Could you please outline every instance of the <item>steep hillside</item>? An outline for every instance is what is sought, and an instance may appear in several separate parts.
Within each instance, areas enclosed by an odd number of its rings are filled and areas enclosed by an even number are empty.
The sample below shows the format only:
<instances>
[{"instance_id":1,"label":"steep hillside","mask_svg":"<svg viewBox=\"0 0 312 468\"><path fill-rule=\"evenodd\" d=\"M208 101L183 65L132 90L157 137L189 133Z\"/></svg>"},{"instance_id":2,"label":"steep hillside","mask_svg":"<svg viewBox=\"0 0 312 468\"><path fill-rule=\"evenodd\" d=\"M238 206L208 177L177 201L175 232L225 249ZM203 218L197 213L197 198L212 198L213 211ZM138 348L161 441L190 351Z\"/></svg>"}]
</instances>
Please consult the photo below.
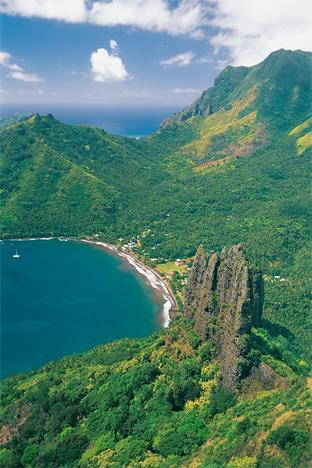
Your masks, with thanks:
<instances>
[{"instance_id":1,"label":"steep hillside","mask_svg":"<svg viewBox=\"0 0 312 468\"><path fill-rule=\"evenodd\" d=\"M63 232L79 233L85 229L91 224L94 232L96 217L99 223L98 227L107 221L108 216L113 216L118 198L118 192L112 187L76 163L71 161L60 152L56 152L41 139L34 139L27 123L7 131L4 146L6 157L2 164L3 188L2 192L3 234L14 232L15 236L22 237L33 235L35 229L45 235L59 235ZM12 188L15 193L12 197ZM57 226L62 226L61 231Z\"/></svg>"},{"instance_id":2,"label":"steep hillside","mask_svg":"<svg viewBox=\"0 0 312 468\"><path fill-rule=\"evenodd\" d=\"M213 87L207 89L197 101L189 107L167 119L161 126L160 133L165 132L182 124L192 129L194 135L186 145L182 143L178 149L179 153L193 160L196 164L207 161L223 158L237 157L249 154L253 149L265 144L276 137L276 133L289 131L295 126L301 123L311 112L312 105L311 92L312 54L308 52L280 50L272 53L261 63L252 67L227 67L216 79ZM189 134L193 133L188 129Z\"/></svg>"},{"instance_id":3,"label":"steep hillside","mask_svg":"<svg viewBox=\"0 0 312 468\"><path fill-rule=\"evenodd\" d=\"M244 99L253 89L255 97L250 104L249 110L258 110L261 119L270 121L274 128L290 129L293 124L301 121L311 110L311 78L312 52L294 51L289 51L282 49L270 54L263 62L251 67L233 67L229 66L219 74L214 83L213 87L209 88L190 106L165 120L162 124L162 128L175 123L187 122L191 117L202 117L206 118L217 112L231 106L233 101Z\"/></svg>"},{"instance_id":4,"label":"steep hillside","mask_svg":"<svg viewBox=\"0 0 312 468\"><path fill-rule=\"evenodd\" d=\"M101 130L86 126L74 127L59 122L50 115L45 116L35 115L27 120L8 127L2 133L2 153L1 166L2 188L2 236L65 235L73 235L90 234L103 231L108 237L121 207L125 210L130 201L147 188L152 172L151 164L130 139L110 135Z\"/></svg>"},{"instance_id":5,"label":"steep hillside","mask_svg":"<svg viewBox=\"0 0 312 468\"><path fill-rule=\"evenodd\" d=\"M312 145L312 117L310 117L306 120L305 120L289 132L289 136L297 138L296 139L296 146L297 154L300 155L306 150L310 148Z\"/></svg>"}]
</instances>

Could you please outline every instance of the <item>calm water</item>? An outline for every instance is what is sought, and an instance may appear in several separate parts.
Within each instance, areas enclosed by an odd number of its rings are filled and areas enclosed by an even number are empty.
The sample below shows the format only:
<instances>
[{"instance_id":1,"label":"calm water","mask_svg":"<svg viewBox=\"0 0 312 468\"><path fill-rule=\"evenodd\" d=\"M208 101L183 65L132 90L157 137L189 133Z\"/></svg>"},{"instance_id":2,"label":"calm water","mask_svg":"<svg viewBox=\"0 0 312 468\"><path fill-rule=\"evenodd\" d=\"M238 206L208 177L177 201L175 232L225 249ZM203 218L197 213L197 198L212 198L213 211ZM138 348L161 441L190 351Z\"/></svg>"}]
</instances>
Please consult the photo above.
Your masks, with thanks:
<instances>
[{"instance_id":1,"label":"calm water","mask_svg":"<svg viewBox=\"0 0 312 468\"><path fill-rule=\"evenodd\" d=\"M154 108L149 107L145 108L117 108L110 108L102 106L63 106L50 104L42 105L44 104L28 105L22 104L20 105L2 105L0 112L1 115L11 115L15 113L22 113L37 112L43 114L52 113L55 118L69 124L89 124L101 128L110 133L135 137L145 136L157 130L161 122L173 113L182 110L178 107Z\"/></svg>"},{"instance_id":2,"label":"calm water","mask_svg":"<svg viewBox=\"0 0 312 468\"><path fill-rule=\"evenodd\" d=\"M159 314L161 306L154 298L151 289L147 287L143 280L119 258L87 244L53 240L45 241L4 242L1 246L1 303L2 315L1 320L2 376L38 367L48 361L71 353L84 351L98 344L124 337L139 337L148 335L159 328ZM17 248L21 256L18 260L11 257Z\"/></svg>"}]
</instances>

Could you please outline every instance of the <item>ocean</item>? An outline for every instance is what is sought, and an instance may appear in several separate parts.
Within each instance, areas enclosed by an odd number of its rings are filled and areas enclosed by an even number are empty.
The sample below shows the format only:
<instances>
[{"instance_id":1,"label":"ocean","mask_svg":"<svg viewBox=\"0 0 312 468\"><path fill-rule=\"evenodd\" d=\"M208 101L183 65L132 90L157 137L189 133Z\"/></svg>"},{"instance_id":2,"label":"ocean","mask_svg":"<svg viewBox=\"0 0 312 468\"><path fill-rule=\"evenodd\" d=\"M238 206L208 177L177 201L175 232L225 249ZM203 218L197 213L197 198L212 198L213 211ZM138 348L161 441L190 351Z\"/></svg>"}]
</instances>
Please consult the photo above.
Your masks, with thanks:
<instances>
[{"instance_id":1,"label":"ocean","mask_svg":"<svg viewBox=\"0 0 312 468\"><path fill-rule=\"evenodd\" d=\"M144 337L161 328L162 302L155 295L154 290L146 284L141 276L121 258L93 246L79 242L51 240L41 241L6 241L1 244L1 363L2 377L14 373L37 368L47 362L72 353L80 353L100 344L124 337ZM17 248L20 258L12 258Z\"/></svg>"},{"instance_id":2,"label":"ocean","mask_svg":"<svg viewBox=\"0 0 312 468\"><path fill-rule=\"evenodd\" d=\"M132 137L139 137L146 136L157 130L161 122L173 113L182 109L175 107L147 108L149 107L135 108L116 107L112 108L100 106L63 106L51 104L29 105L22 104L18 105L2 105L1 110L1 115L10 115L16 113L28 113L30 112L44 114L52 113L55 118L69 124L89 124L102 129L110 133Z\"/></svg>"}]
</instances>

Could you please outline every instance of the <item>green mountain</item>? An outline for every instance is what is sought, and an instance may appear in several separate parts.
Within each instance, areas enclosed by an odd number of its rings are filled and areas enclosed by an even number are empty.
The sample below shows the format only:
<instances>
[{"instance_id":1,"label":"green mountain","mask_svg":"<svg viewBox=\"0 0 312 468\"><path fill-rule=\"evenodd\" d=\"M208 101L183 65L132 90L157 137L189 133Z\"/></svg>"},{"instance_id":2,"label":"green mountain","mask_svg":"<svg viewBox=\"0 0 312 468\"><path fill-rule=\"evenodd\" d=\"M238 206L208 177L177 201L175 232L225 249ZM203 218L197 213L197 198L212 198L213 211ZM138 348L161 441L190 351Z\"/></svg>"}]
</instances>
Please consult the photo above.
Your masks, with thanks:
<instances>
[{"instance_id":1,"label":"green mountain","mask_svg":"<svg viewBox=\"0 0 312 468\"><path fill-rule=\"evenodd\" d=\"M208 117L224 108L229 107L236 101L249 98L251 101L249 111L257 110L262 120L271 120L273 127L290 128L311 111L310 78L308 71L311 66L312 52L292 51L281 50L272 53L261 63L251 67L236 67L228 66L216 79L213 87L209 88L189 107L167 119L162 126L175 122L184 122L191 117Z\"/></svg>"},{"instance_id":2,"label":"green mountain","mask_svg":"<svg viewBox=\"0 0 312 468\"><path fill-rule=\"evenodd\" d=\"M1 130L1 205L2 237L50 236L94 236L117 244L119 238L136 240L135 254L167 276L179 302L182 316L169 329L144 340L125 340L47 365L40 371L10 378L4 382L4 406L1 439L4 444L0 457L5 466L151 466L272 467L309 466L309 414L307 410L311 380L307 379L311 353L310 275L311 271L310 164L312 140L311 93L312 53L279 50L254 67L227 67L192 106L167 119L152 136L138 140L114 136L93 127L67 125L47 116L36 115ZM200 243L208 253L244 243L247 259L262 268L265 294L261 323L250 323L236 346L235 336L228 340L211 328L224 322L213 319L207 330L201 316L208 311L222 310L217 301L218 289L199 287L200 299L190 301L190 281L186 292L186 271L176 270L172 261L179 258L189 262ZM220 356L232 356L231 348L241 364L234 366L243 382L238 388L224 386ZM222 342L233 344L222 355L215 351ZM206 260L203 255L200 261L205 276ZM212 339L203 342L202 329Z\"/></svg>"},{"instance_id":3,"label":"green mountain","mask_svg":"<svg viewBox=\"0 0 312 468\"><path fill-rule=\"evenodd\" d=\"M189 107L167 119L162 125L162 129L171 127L175 124L185 124L192 128L194 136L188 143L179 148L179 152L193 160L196 164L225 157L231 158L247 155L255 148L268 143L277 133L289 131L306 120L306 116L311 113L311 66L312 54L299 51L292 52L281 50L272 53L261 63L252 67L227 67L216 79L213 87L208 89ZM207 167L207 164L201 164L199 168Z\"/></svg>"},{"instance_id":4,"label":"green mountain","mask_svg":"<svg viewBox=\"0 0 312 468\"><path fill-rule=\"evenodd\" d=\"M2 182L3 236L66 235L92 234L97 231L113 229L116 216L120 210L125 210L129 202L128 197L134 198L147 188L151 164L140 149L136 147L134 140L113 136L101 130L86 126L74 127L57 122L51 114L44 116L36 115L24 122L6 128L3 132L2 160L1 165ZM131 186L132 174L136 183Z\"/></svg>"}]
</instances>

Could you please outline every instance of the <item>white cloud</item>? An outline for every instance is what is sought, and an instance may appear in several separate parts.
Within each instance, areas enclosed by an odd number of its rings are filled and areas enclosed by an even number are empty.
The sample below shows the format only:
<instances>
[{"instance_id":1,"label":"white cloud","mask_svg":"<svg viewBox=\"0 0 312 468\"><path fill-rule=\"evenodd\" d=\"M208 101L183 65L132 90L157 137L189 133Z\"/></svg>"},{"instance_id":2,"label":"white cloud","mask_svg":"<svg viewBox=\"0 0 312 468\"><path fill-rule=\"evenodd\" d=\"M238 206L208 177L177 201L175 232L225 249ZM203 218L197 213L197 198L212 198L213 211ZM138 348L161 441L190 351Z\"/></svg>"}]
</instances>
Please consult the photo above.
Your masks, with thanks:
<instances>
[{"instance_id":1,"label":"white cloud","mask_svg":"<svg viewBox=\"0 0 312 468\"><path fill-rule=\"evenodd\" d=\"M224 63L235 65L252 65L264 59L270 52L281 48L311 50L311 34L312 10L309 0L174 0L0 0L0 11L8 14L57 20L73 23L87 23L105 27L124 26L158 32L164 32L174 35L186 35L196 38L202 38L210 30L213 35L210 40L216 55L221 50L218 63L220 67ZM112 51L118 48L111 45Z\"/></svg>"},{"instance_id":2,"label":"white cloud","mask_svg":"<svg viewBox=\"0 0 312 468\"><path fill-rule=\"evenodd\" d=\"M0 51L0 65L10 70L10 72L7 76L13 79L22 81L27 82L36 82L43 81L43 79L39 76L35 74L29 74L24 71L24 69L17 64L12 62L13 56L9 53L4 51Z\"/></svg>"},{"instance_id":3,"label":"white cloud","mask_svg":"<svg viewBox=\"0 0 312 468\"><path fill-rule=\"evenodd\" d=\"M193 88L175 88L171 91L175 94L195 94L199 93L199 89Z\"/></svg>"},{"instance_id":4,"label":"white cloud","mask_svg":"<svg viewBox=\"0 0 312 468\"><path fill-rule=\"evenodd\" d=\"M186 34L200 38L203 34L201 28L206 22L206 0L179 0L174 7L170 0L117 0L105 1L81 0L0 0L0 11L8 14L29 17L37 17L60 20L71 23L82 22L94 24L101 26L128 26L152 31L165 32L175 35Z\"/></svg>"},{"instance_id":5,"label":"white cloud","mask_svg":"<svg viewBox=\"0 0 312 468\"><path fill-rule=\"evenodd\" d=\"M195 36L201 36L201 27L205 21L205 9L202 2L198 0L180 0L175 8L171 8L169 0L113 0L109 2L94 2L89 12L89 21L102 26L112 26L121 25L135 27L152 31L165 32L175 35L180 34L189 34Z\"/></svg>"},{"instance_id":6,"label":"white cloud","mask_svg":"<svg viewBox=\"0 0 312 468\"><path fill-rule=\"evenodd\" d=\"M107 83L119 81L123 81L131 78L126 69L124 64L121 59L114 50L111 54L110 52L104 48L100 48L93 52L90 57L91 69L94 80L100 82Z\"/></svg>"},{"instance_id":7,"label":"white cloud","mask_svg":"<svg viewBox=\"0 0 312 468\"><path fill-rule=\"evenodd\" d=\"M190 50L189 52L181 53L167 59L160 61L160 64L166 67L175 66L181 67L189 65L194 57L194 55Z\"/></svg>"},{"instance_id":8,"label":"white cloud","mask_svg":"<svg viewBox=\"0 0 312 468\"><path fill-rule=\"evenodd\" d=\"M110 48L113 50L119 49L118 48L118 43L113 39L111 39L109 43L110 44Z\"/></svg>"},{"instance_id":9,"label":"white cloud","mask_svg":"<svg viewBox=\"0 0 312 468\"><path fill-rule=\"evenodd\" d=\"M86 20L86 0L0 0L0 11L12 15L17 15L27 17L38 17L48 19L52 19L61 20L72 23L78 22L82 22Z\"/></svg>"},{"instance_id":10,"label":"white cloud","mask_svg":"<svg viewBox=\"0 0 312 468\"><path fill-rule=\"evenodd\" d=\"M23 70L21 71L17 70L19 71L13 71L8 74L9 77L13 79L22 81L27 82L40 82L44 80L36 74L29 74L24 72Z\"/></svg>"},{"instance_id":11,"label":"white cloud","mask_svg":"<svg viewBox=\"0 0 312 468\"><path fill-rule=\"evenodd\" d=\"M211 57L207 56L204 56L200 58L196 61L196 63L201 64L209 64L213 63L213 61Z\"/></svg>"},{"instance_id":12,"label":"white cloud","mask_svg":"<svg viewBox=\"0 0 312 468\"><path fill-rule=\"evenodd\" d=\"M12 57L10 53L4 51L0 51L0 65L7 67L9 63L11 59L11 57Z\"/></svg>"},{"instance_id":13,"label":"white cloud","mask_svg":"<svg viewBox=\"0 0 312 468\"><path fill-rule=\"evenodd\" d=\"M215 0L211 0L213 8L213 17L210 24L221 30L210 41L214 47L216 53L223 49L228 53L227 63L250 66L261 61L271 52L282 48L296 50L294 49L312 50L311 32L312 12L310 0Z\"/></svg>"},{"instance_id":14,"label":"white cloud","mask_svg":"<svg viewBox=\"0 0 312 468\"><path fill-rule=\"evenodd\" d=\"M14 63L12 64L8 64L7 68L8 68L13 71L17 72L21 72L23 71L22 66L21 68L18 64Z\"/></svg>"}]
</instances>

